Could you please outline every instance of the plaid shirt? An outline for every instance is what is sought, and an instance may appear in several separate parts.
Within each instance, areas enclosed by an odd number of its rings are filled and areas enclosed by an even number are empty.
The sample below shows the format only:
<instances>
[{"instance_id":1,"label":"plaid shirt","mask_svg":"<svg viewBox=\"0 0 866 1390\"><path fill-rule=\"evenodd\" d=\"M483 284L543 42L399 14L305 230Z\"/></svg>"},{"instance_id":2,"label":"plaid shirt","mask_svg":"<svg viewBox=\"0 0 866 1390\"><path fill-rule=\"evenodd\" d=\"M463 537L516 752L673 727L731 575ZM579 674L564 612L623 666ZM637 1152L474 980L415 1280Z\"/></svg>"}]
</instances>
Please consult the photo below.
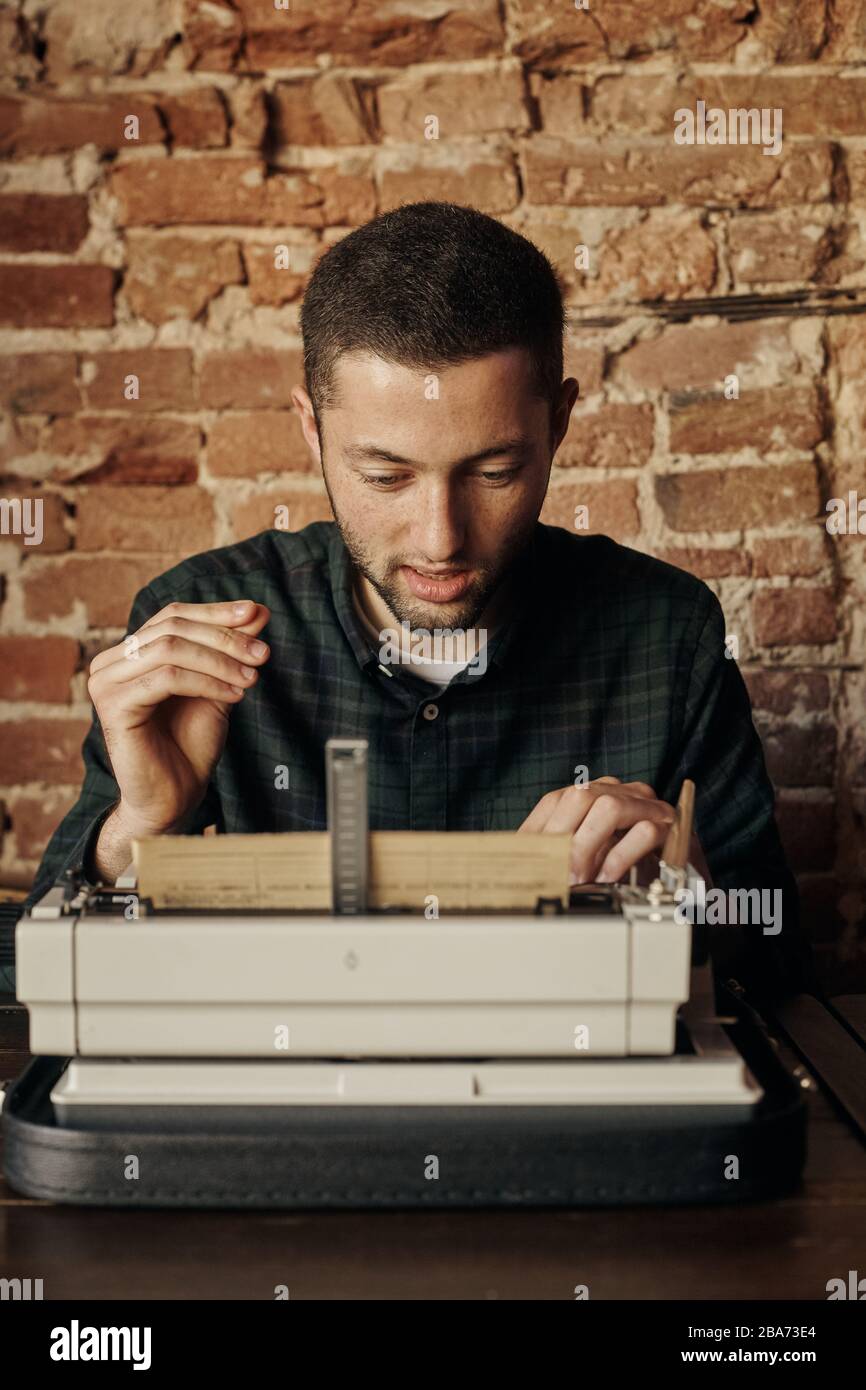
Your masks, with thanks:
<instances>
[{"instance_id":1,"label":"plaid shirt","mask_svg":"<svg viewBox=\"0 0 866 1390\"><path fill-rule=\"evenodd\" d=\"M173 599L191 603L248 598L267 605L273 614L263 634L272 650L256 685L232 711L227 743L189 834L215 822L222 833L326 829L324 744L331 735L369 740L369 828L451 831L516 829L545 793L575 782L607 775L649 783L661 798L675 803L685 777L696 783L695 826L716 887L781 887L785 895L784 928L777 938L746 930L739 978L770 968L769 980L811 967L798 930L796 889L784 858L774 818L774 799L741 673L725 651L725 624L719 601L705 584L687 573L601 536L583 537L540 523L518 564L517 604L510 618L489 639L486 664L465 668L443 690L398 665L383 665L353 606L351 563L335 522L316 522L295 533L268 531L246 541L192 557L155 579L136 596L127 630L131 633ZM29 902L42 894L65 868L86 860L102 821L119 796L96 716L83 746L86 774L79 799L60 825L47 848Z\"/></svg>"}]
</instances>

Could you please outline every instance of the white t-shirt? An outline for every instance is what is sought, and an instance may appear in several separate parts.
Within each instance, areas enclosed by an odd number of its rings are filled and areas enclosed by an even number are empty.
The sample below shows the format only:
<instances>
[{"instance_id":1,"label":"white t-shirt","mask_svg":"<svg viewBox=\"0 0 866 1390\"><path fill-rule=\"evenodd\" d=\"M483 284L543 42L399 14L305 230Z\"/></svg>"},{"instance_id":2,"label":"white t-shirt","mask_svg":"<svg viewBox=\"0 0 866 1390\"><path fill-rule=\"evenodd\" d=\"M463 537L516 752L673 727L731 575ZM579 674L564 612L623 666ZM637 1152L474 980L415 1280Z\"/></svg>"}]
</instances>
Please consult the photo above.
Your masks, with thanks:
<instances>
[{"instance_id":1,"label":"white t-shirt","mask_svg":"<svg viewBox=\"0 0 866 1390\"><path fill-rule=\"evenodd\" d=\"M400 633L400 663L407 666L412 673L434 685L443 688L462 670L479 659L490 633L471 631L467 634L466 651L460 660L437 660L419 653L417 641L413 646L407 639L406 629L395 625L395 630ZM382 632L370 620L361 605L356 586L353 585L352 594L356 612L367 633L378 647L383 644ZM429 644L431 650L435 650L433 640ZM448 642L441 642L442 647Z\"/></svg>"}]
</instances>

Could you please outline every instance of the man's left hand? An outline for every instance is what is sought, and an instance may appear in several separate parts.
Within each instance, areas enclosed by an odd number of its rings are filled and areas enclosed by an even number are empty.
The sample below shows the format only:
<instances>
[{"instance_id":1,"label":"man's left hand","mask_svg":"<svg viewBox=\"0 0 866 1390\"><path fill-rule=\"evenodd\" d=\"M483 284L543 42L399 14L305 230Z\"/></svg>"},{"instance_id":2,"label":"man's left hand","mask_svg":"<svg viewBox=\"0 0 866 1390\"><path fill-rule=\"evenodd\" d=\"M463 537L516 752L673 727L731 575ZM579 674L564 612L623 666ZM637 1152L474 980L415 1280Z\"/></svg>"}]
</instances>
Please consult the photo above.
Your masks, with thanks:
<instances>
[{"instance_id":1,"label":"man's left hand","mask_svg":"<svg viewBox=\"0 0 866 1390\"><path fill-rule=\"evenodd\" d=\"M657 798L653 788L642 782L623 783L615 777L605 776L583 785L574 785L548 792L519 827L520 831L573 834L570 860L571 884L618 882L645 856L663 845L675 816L675 807Z\"/></svg>"}]
</instances>

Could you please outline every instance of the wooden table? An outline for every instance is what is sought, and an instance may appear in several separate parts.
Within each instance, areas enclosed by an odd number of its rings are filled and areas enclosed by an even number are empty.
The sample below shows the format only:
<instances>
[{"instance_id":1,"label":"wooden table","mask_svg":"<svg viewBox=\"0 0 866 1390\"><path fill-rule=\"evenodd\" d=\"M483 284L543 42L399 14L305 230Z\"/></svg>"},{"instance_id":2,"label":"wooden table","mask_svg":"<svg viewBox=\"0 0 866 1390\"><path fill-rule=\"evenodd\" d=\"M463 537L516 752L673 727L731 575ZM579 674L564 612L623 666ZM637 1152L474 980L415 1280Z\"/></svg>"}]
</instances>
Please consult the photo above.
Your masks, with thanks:
<instances>
[{"instance_id":1,"label":"wooden table","mask_svg":"<svg viewBox=\"0 0 866 1390\"><path fill-rule=\"evenodd\" d=\"M846 1114L821 1085L810 1092L809 1154L802 1191L787 1199L753 1205L539 1211L413 1212L177 1212L64 1207L20 1197L0 1180L0 1277L42 1277L45 1299L272 1299L275 1285L287 1285L292 1299L573 1299L575 1285L587 1284L591 1299L826 1300L826 1281L854 1270L866 1277L866 1146ZM866 1073L866 1055L853 1031L819 1007L818 1027L809 1027L812 1002L801 1002L784 1026L847 1086L843 1103L856 1111ZM0 1080L12 1079L26 1063L26 1014L21 1008L0 1006ZM786 1043L781 1054L793 1067L802 1061ZM862 998L847 1005L866 1024Z\"/></svg>"}]
</instances>

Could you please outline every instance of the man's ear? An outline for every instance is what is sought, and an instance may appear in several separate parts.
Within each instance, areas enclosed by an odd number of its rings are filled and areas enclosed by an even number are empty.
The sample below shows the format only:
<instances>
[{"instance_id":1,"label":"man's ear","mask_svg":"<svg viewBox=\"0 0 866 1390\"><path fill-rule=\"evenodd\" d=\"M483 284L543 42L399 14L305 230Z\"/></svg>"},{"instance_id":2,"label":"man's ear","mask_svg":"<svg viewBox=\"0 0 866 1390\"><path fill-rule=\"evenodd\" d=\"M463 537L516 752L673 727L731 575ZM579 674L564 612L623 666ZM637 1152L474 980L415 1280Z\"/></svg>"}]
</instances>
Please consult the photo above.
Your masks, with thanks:
<instances>
[{"instance_id":1,"label":"man's ear","mask_svg":"<svg viewBox=\"0 0 866 1390\"><path fill-rule=\"evenodd\" d=\"M304 437L315 464L321 467L321 443L311 399L303 387L297 386L292 389L291 395L292 401L298 413Z\"/></svg>"},{"instance_id":2,"label":"man's ear","mask_svg":"<svg viewBox=\"0 0 866 1390\"><path fill-rule=\"evenodd\" d=\"M551 426L551 439L552 455L555 453L567 433L570 416L574 405L579 395L579 384L576 378L568 378L562 382L558 404L552 413Z\"/></svg>"}]
</instances>

